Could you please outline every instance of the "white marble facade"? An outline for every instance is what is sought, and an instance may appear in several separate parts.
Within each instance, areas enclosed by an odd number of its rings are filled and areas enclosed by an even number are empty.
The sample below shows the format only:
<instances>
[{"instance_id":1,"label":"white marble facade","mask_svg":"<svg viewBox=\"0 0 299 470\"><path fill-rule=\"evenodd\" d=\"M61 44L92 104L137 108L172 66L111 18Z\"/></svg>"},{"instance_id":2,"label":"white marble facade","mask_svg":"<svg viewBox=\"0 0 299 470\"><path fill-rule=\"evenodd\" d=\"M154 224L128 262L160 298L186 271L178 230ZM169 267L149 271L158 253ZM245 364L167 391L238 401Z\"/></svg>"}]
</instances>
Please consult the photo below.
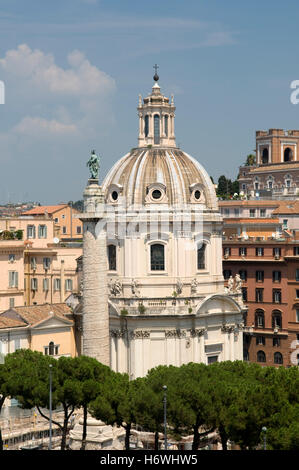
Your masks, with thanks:
<instances>
[{"instance_id":1,"label":"white marble facade","mask_svg":"<svg viewBox=\"0 0 299 470\"><path fill-rule=\"evenodd\" d=\"M119 160L108 173L100 187L96 181L90 180L84 194L85 210L81 217L84 223L83 288L83 353L95 357L120 372L127 372L132 378L145 375L149 369L160 364L180 365L191 361L209 363L215 361L243 359L243 315L246 310L241 300L239 292L227 292L224 288L222 270L222 221L213 185L208 174L197 160L176 147L174 132L174 103L161 94L157 79L151 94L139 103L139 145ZM170 118L165 121L168 112Z\"/></svg>"}]
</instances>

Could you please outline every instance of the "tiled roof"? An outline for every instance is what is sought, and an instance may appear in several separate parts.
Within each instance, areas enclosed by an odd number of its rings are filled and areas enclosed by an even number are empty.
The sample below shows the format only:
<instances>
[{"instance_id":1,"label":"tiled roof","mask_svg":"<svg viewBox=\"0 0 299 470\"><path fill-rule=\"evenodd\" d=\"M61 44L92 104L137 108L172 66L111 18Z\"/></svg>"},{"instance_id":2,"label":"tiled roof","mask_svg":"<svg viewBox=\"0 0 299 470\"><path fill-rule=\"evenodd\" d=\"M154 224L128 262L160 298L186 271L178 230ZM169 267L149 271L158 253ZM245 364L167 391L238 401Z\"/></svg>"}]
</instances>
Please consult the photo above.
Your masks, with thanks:
<instances>
[{"instance_id":1,"label":"tiled roof","mask_svg":"<svg viewBox=\"0 0 299 470\"><path fill-rule=\"evenodd\" d=\"M16 307L10 309L4 312L0 316L0 328L3 328L11 326L20 326L33 325L42 321L46 319L50 316L51 311L56 317L60 317L62 319L67 319L66 315L70 315L72 312L70 308L64 302L59 304L48 304L28 306ZM5 325L5 324L9 320L13 323ZM1 321L3 322L3 327L1 322Z\"/></svg>"},{"instance_id":2,"label":"tiled roof","mask_svg":"<svg viewBox=\"0 0 299 470\"><path fill-rule=\"evenodd\" d=\"M26 324L24 321L6 317L2 315L0 315L0 329L19 327L26 326Z\"/></svg>"},{"instance_id":3,"label":"tiled roof","mask_svg":"<svg viewBox=\"0 0 299 470\"><path fill-rule=\"evenodd\" d=\"M273 214L298 214L299 216L299 200L295 201L284 201L280 202L279 206L273 211Z\"/></svg>"},{"instance_id":4,"label":"tiled roof","mask_svg":"<svg viewBox=\"0 0 299 470\"><path fill-rule=\"evenodd\" d=\"M25 212L23 212L23 215L36 215L45 214L45 212L48 212L48 214L51 214L55 212L68 206L67 204L59 204L61 205L57 205L39 206L35 207Z\"/></svg>"},{"instance_id":5,"label":"tiled roof","mask_svg":"<svg viewBox=\"0 0 299 470\"><path fill-rule=\"evenodd\" d=\"M250 173L267 172L278 170L288 171L291 170L295 169L299 169L299 162L295 162L293 163L287 163L269 165L265 165L257 167L251 170L250 169Z\"/></svg>"}]
</instances>

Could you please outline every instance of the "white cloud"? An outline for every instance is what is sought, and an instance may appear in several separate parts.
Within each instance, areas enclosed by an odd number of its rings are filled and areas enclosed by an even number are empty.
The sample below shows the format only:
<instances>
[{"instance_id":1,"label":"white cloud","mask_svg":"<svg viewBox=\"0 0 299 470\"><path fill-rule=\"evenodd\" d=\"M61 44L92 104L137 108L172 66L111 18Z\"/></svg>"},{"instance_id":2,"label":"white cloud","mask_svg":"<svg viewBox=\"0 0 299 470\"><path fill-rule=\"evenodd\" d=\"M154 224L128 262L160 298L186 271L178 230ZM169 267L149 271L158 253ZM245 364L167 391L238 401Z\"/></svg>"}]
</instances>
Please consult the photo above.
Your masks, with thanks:
<instances>
[{"instance_id":1,"label":"white cloud","mask_svg":"<svg viewBox=\"0 0 299 470\"><path fill-rule=\"evenodd\" d=\"M10 76L27 81L33 86L37 87L41 90L53 93L82 96L92 96L102 94L109 93L115 89L115 81L105 73L90 63L80 51L74 51L68 55L67 60L70 68L65 69L57 65L52 54L46 54L37 49L33 50L26 44L21 44L17 49L7 51L4 58L0 59L0 67Z\"/></svg>"},{"instance_id":2,"label":"white cloud","mask_svg":"<svg viewBox=\"0 0 299 470\"><path fill-rule=\"evenodd\" d=\"M42 134L49 135L47 134L58 135L70 135L76 132L77 128L76 124L65 124L54 119L48 120L43 118L26 116L21 121L21 122L14 127L13 131L19 134L23 134L35 136L37 135L41 136Z\"/></svg>"}]
</instances>

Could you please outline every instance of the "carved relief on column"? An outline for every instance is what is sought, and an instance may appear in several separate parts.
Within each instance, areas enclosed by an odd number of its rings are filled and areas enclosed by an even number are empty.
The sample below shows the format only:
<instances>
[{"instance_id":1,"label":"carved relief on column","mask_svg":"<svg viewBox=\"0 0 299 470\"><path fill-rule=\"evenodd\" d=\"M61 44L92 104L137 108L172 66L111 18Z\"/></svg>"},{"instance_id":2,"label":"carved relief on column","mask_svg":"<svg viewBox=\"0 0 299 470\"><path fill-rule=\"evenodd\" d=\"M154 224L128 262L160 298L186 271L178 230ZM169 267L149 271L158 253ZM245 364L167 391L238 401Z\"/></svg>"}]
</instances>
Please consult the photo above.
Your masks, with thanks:
<instances>
[{"instance_id":1,"label":"carved relief on column","mask_svg":"<svg viewBox=\"0 0 299 470\"><path fill-rule=\"evenodd\" d=\"M190 332L190 336L193 337L199 337L203 335L204 335L204 334L207 330L207 328L193 328L189 330Z\"/></svg>"},{"instance_id":2,"label":"carved relief on column","mask_svg":"<svg viewBox=\"0 0 299 470\"><path fill-rule=\"evenodd\" d=\"M146 330L135 330L130 332L130 335L132 339L149 338L150 336L150 331Z\"/></svg>"},{"instance_id":3,"label":"carved relief on column","mask_svg":"<svg viewBox=\"0 0 299 470\"><path fill-rule=\"evenodd\" d=\"M116 338L120 338L124 337L127 331L128 330L122 329L123 330L117 329L113 329L115 330L110 330L110 336Z\"/></svg>"},{"instance_id":4,"label":"carved relief on column","mask_svg":"<svg viewBox=\"0 0 299 470\"><path fill-rule=\"evenodd\" d=\"M176 329L172 329L174 330L165 330L165 337L168 338L173 338L178 337L176 338L186 337L186 330Z\"/></svg>"}]
</instances>

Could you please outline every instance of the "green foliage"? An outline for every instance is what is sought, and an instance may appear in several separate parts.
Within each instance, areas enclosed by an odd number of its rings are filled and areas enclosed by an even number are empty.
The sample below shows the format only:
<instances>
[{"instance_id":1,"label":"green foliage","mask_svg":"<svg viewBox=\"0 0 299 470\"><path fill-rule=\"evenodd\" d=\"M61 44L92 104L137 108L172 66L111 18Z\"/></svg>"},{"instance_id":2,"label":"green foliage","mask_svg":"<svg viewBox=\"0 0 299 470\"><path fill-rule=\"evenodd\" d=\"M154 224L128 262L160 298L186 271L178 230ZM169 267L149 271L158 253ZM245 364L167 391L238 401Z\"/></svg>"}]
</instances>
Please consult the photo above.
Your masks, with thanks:
<instances>
[{"instance_id":1,"label":"green foliage","mask_svg":"<svg viewBox=\"0 0 299 470\"><path fill-rule=\"evenodd\" d=\"M193 450L197 449L202 438L211 431L218 432L224 450L229 439L244 449L253 449L260 448L262 444L262 427L267 427L267 448L278 450L299 450L299 367L283 368L266 367L241 361L226 361L209 365L194 363L185 364L179 367L171 366L159 366L150 370L145 377L130 380L127 374L116 373L93 358L82 356L74 358L61 357L57 360L39 353L28 350L19 350L6 356L4 365L0 365L0 410L5 397L17 398L22 408L31 408L36 406L44 417L48 418L40 409L49 407L49 365L52 364L52 391L53 409L61 405L64 412L63 424L57 423L62 429L62 450L66 445L66 437L68 421L75 408L83 408L84 418L82 449L85 449L87 410L94 417L112 425L123 426L126 431L126 449L129 449L129 440L132 426L136 425L155 434L155 446L157 450L159 433L164 433L163 385L167 385L167 432L173 439L193 434Z\"/></svg>"}]
</instances>

